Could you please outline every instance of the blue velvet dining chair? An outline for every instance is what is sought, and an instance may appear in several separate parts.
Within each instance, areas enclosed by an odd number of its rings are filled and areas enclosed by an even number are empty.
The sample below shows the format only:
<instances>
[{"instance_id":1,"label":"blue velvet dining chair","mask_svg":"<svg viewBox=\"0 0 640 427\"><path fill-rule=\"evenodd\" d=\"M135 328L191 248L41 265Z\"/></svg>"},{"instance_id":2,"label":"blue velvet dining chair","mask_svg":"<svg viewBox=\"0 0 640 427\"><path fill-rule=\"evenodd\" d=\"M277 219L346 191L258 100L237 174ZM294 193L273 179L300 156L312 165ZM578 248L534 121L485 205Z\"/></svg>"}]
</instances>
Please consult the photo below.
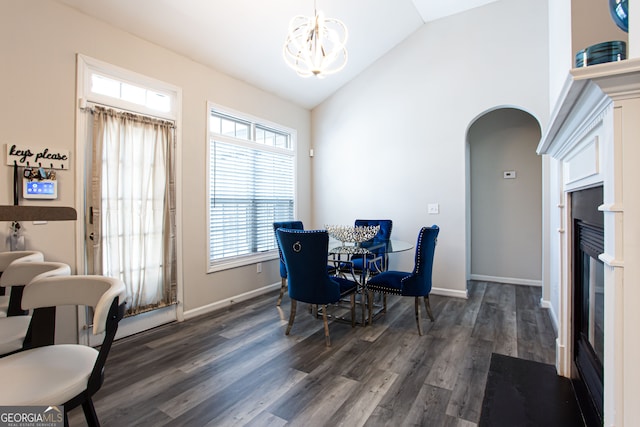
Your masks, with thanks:
<instances>
[{"instance_id":1,"label":"blue velvet dining chair","mask_svg":"<svg viewBox=\"0 0 640 427\"><path fill-rule=\"evenodd\" d=\"M366 257L354 256L351 260L352 267L357 273L367 266L369 274L375 274L384 271L388 268L388 255L382 246L390 240L393 224L392 220L386 219L375 219L371 220L361 219L355 219L354 226L380 226L378 233L370 240L362 243L361 246L366 248L371 247L370 252ZM369 264L365 266L365 262Z\"/></svg>"},{"instance_id":2,"label":"blue velvet dining chair","mask_svg":"<svg viewBox=\"0 0 640 427\"><path fill-rule=\"evenodd\" d=\"M430 320L435 321L430 305L429 296L432 286L432 273L434 256L439 228L436 224L430 227L423 227L420 231L418 236L415 257L415 265L412 272L392 271L386 271L372 277L367 283L369 314L369 321L371 325L373 313L373 296L374 292L382 293L384 297L384 307L382 311L386 312L386 295L391 294L415 297L415 314L419 335L423 335L420 317L420 297L424 298L425 307Z\"/></svg>"},{"instance_id":3,"label":"blue velvet dining chair","mask_svg":"<svg viewBox=\"0 0 640 427\"><path fill-rule=\"evenodd\" d=\"M281 284L280 293L277 302L277 306L281 306L282 299L287 289L287 271L282 255L279 244L276 236L276 242L278 246L279 255L280 261L280 268ZM281 221L275 222L273 224L274 234L278 228L290 229L294 229L303 230L304 228L302 221Z\"/></svg>"},{"instance_id":4,"label":"blue velvet dining chair","mask_svg":"<svg viewBox=\"0 0 640 427\"><path fill-rule=\"evenodd\" d=\"M329 275L327 267L327 260L329 236L326 230L296 230L280 228L275 231L286 267L288 278L288 291L291 301L291 309L289 321L285 334L289 335L295 318L297 301L322 306L322 313L326 346L330 346L330 339L328 325L327 305L339 302L343 297L350 296L351 324L355 327L355 293L357 289L357 283L348 279Z\"/></svg>"}]
</instances>

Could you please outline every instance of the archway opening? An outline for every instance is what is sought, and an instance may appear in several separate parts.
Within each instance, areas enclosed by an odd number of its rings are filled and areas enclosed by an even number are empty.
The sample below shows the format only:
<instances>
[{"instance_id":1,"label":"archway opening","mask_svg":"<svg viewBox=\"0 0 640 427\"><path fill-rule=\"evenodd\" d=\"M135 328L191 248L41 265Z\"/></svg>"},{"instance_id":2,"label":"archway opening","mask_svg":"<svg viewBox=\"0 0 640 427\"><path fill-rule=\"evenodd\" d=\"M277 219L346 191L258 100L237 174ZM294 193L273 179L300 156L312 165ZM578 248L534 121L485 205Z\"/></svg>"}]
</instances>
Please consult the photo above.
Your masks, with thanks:
<instances>
[{"instance_id":1,"label":"archway opening","mask_svg":"<svg viewBox=\"0 0 640 427\"><path fill-rule=\"evenodd\" d=\"M505 107L491 110L480 115L469 127L467 134L467 233L468 279L536 286L542 286L542 158L535 152L541 136L541 127L534 116L518 108Z\"/></svg>"}]
</instances>

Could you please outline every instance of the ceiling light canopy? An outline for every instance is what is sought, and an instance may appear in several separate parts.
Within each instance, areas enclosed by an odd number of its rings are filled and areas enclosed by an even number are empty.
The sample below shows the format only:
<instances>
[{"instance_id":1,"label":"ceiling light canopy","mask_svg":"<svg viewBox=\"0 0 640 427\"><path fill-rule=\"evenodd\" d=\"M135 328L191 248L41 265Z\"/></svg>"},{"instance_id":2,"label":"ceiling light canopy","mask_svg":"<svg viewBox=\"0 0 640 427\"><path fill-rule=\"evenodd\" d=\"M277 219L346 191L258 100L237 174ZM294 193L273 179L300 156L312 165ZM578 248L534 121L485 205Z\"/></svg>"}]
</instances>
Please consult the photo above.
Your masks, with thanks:
<instances>
[{"instance_id":1,"label":"ceiling light canopy","mask_svg":"<svg viewBox=\"0 0 640 427\"><path fill-rule=\"evenodd\" d=\"M300 15L293 18L290 23L288 35L284 45L283 51L285 62L302 77L309 77L314 75L320 78L337 72L343 69L347 62L348 55L345 47L348 35L347 28L339 19L325 18L322 11L317 11L314 1L314 17L308 17Z\"/></svg>"}]
</instances>

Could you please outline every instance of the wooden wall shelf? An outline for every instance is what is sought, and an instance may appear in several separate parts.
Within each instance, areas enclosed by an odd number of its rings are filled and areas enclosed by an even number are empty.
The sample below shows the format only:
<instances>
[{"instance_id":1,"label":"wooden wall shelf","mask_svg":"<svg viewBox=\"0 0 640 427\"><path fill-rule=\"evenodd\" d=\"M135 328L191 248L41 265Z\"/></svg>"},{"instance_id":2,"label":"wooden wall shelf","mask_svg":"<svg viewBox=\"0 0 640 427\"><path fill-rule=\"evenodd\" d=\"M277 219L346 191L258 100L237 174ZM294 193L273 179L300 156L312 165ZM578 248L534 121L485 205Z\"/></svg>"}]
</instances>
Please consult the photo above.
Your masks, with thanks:
<instances>
[{"instance_id":1,"label":"wooden wall shelf","mask_svg":"<svg viewBox=\"0 0 640 427\"><path fill-rule=\"evenodd\" d=\"M51 206L30 206L0 205L0 221L58 221L77 220L77 213L75 209L71 207Z\"/></svg>"}]
</instances>

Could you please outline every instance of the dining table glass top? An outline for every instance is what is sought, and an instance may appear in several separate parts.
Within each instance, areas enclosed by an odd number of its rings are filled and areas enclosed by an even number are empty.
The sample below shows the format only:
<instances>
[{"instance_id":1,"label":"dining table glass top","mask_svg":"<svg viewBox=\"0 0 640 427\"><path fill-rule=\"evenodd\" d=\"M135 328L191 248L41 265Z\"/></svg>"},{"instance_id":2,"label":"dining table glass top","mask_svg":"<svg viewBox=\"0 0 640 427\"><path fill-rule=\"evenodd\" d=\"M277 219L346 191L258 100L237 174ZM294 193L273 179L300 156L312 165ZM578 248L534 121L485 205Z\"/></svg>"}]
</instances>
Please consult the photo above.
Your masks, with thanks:
<instances>
[{"instance_id":1,"label":"dining table glass top","mask_svg":"<svg viewBox=\"0 0 640 427\"><path fill-rule=\"evenodd\" d=\"M364 242L357 244L330 239L329 244L329 254L339 255L342 254L368 254L372 253L379 254L385 253L387 254L400 252L412 249L414 245L410 242L394 239L377 242Z\"/></svg>"}]
</instances>

